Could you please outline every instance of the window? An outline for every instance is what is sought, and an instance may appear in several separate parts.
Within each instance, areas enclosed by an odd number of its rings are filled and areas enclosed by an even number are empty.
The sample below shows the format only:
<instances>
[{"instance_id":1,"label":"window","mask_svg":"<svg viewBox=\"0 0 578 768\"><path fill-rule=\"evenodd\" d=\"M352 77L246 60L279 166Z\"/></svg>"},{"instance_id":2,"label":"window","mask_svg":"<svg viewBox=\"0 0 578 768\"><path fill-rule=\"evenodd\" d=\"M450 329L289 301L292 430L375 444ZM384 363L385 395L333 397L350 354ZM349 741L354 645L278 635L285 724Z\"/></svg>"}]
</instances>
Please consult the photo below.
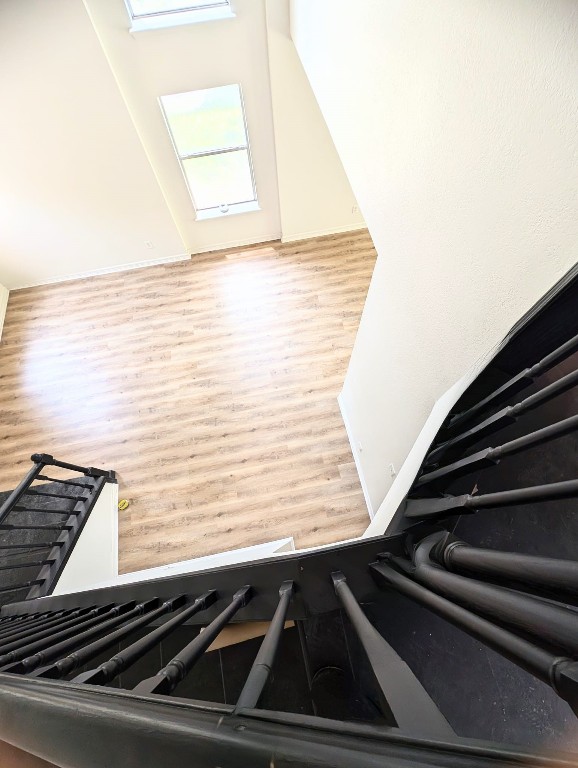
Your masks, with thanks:
<instances>
[{"instance_id":1,"label":"window","mask_svg":"<svg viewBox=\"0 0 578 768\"><path fill-rule=\"evenodd\" d=\"M226 18L234 16L228 0L126 0L132 23L131 31L136 31L160 28L178 25Z\"/></svg>"},{"instance_id":2,"label":"window","mask_svg":"<svg viewBox=\"0 0 578 768\"><path fill-rule=\"evenodd\" d=\"M132 17L137 18L154 15L170 13L192 11L203 9L229 5L229 1L225 0L213 2L208 0L169 0L128 0Z\"/></svg>"},{"instance_id":3,"label":"window","mask_svg":"<svg viewBox=\"0 0 578 768\"><path fill-rule=\"evenodd\" d=\"M220 87L161 97L162 109L199 219L210 218L223 214L245 212L258 209L240 87L236 84Z\"/></svg>"}]
</instances>

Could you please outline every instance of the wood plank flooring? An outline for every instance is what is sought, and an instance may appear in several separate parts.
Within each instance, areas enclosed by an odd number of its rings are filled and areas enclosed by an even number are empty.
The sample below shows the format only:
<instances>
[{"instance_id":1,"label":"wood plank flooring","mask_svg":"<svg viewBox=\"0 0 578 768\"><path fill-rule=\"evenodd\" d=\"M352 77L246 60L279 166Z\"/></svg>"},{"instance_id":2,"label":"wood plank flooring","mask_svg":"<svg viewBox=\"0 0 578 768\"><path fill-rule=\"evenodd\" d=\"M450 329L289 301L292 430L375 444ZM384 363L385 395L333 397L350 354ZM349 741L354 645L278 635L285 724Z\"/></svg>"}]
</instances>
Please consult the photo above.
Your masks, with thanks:
<instances>
[{"instance_id":1,"label":"wood plank flooring","mask_svg":"<svg viewBox=\"0 0 578 768\"><path fill-rule=\"evenodd\" d=\"M0 489L12 489L28 469L30 453L41 450L62 459L117 470L121 496L130 499L130 507L119 515L119 553L121 573L294 535L297 547L312 546L359 535L368 524L368 516L336 399L345 374L375 258L372 242L366 230L283 245L279 243L196 256L192 260L11 292L0 350Z\"/></svg>"}]
</instances>

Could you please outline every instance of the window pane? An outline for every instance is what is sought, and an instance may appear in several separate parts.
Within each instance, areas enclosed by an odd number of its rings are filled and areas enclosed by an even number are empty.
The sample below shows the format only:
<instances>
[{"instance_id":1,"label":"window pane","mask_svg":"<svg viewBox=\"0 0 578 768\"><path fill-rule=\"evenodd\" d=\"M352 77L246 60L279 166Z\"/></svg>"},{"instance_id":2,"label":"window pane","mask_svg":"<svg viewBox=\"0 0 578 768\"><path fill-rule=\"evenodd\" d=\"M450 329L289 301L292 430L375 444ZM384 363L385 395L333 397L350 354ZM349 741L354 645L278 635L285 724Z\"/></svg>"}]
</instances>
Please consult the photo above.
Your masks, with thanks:
<instances>
[{"instance_id":1,"label":"window pane","mask_svg":"<svg viewBox=\"0 0 578 768\"><path fill-rule=\"evenodd\" d=\"M191 10L222 5L229 5L228 0L188 0L149 0L129 0L130 9L134 19L142 16Z\"/></svg>"},{"instance_id":2,"label":"window pane","mask_svg":"<svg viewBox=\"0 0 578 768\"><path fill-rule=\"evenodd\" d=\"M223 204L230 205L237 203L255 200L251 172L247 150L238 151L196 158L183 161L183 165L197 210L217 207Z\"/></svg>"},{"instance_id":3,"label":"window pane","mask_svg":"<svg viewBox=\"0 0 578 768\"><path fill-rule=\"evenodd\" d=\"M182 157L197 153L226 148L246 146L247 142L240 91L238 84L162 97L161 100L178 153Z\"/></svg>"}]
</instances>

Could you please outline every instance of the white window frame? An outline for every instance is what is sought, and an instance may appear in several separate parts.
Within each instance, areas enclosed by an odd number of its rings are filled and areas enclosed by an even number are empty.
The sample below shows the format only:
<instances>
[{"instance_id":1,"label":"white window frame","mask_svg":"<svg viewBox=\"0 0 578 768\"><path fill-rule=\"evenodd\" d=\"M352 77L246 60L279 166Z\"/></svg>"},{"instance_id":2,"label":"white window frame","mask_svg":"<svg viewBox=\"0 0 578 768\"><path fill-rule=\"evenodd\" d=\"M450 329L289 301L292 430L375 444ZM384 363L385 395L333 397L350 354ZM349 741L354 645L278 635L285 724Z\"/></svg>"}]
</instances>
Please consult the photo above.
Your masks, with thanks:
<instances>
[{"instance_id":1,"label":"white window frame","mask_svg":"<svg viewBox=\"0 0 578 768\"><path fill-rule=\"evenodd\" d=\"M184 155L179 153L171 128L170 123L162 102L162 96L158 100L162 114L169 134L174 151L179 163L180 168L193 204L197 220L212 219L235 214L246 213L261 210L259 205L253 164L242 89L240 84L236 83L223 84L226 85L236 85L239 89L242 115L246 139L246 144L228 148L210 150ZM203 157L234 152L243 150L247 152L248 161L252 184L253 194L253 200L233 203L227 205L203 209L198 208L183 164L186 160Z\"/></svg>"},{"instance_id":2,"label":"white window frame","mask_svg":"<svg viewBox=\"0 0 578 768\"><path fill-rule=\"evenodd\" d=\"M230 18L234 18L235 14L231 5L231 0L209 0L201 7L193 7L138 15L134 15L130 0L124 0L131 23L130 32L137 32L168 28L178 26Z\"/></svg>"}]
</instances>

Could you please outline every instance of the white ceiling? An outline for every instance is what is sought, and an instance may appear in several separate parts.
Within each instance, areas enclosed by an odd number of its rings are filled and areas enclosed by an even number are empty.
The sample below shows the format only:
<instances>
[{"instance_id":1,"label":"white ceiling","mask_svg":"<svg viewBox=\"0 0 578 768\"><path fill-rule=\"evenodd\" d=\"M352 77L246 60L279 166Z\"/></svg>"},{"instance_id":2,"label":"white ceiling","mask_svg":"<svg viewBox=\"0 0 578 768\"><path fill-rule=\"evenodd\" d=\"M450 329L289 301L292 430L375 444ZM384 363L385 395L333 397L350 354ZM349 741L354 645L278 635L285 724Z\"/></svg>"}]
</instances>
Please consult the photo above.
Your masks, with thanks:
<instances>
[{"instance_id":1,"label":"white ceiling","mask_svg":"<svg viewBox=\"0 0 578 768\"><path fill-rule=\"evenodd\" d=\"M83 5L76 0L2 0L0 4L0 92L3 104L0 132L0 282L11 288L149 259L173 257L185 253L185 247L149 163Z\"/></svg>"}]
</instances>

